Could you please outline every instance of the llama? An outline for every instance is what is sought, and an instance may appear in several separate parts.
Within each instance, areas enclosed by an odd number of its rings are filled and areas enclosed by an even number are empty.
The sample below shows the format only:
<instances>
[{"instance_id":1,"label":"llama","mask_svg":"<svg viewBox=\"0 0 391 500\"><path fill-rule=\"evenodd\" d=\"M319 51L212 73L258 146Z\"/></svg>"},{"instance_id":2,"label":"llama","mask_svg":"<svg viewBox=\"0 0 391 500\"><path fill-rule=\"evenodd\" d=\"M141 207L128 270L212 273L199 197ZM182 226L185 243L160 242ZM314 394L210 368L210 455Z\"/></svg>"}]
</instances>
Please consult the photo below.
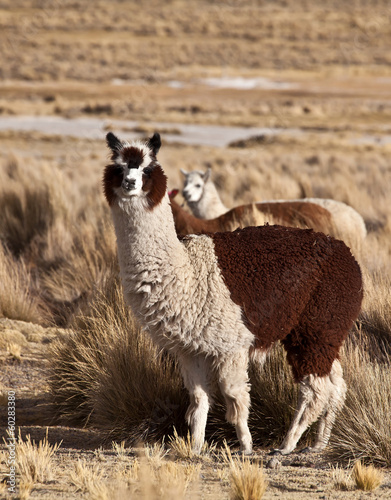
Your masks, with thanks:
<instances>
[{"instance_id":1,"label":"llama","mask_svg":"<svg viewBox=\"0 0 391 500\"><path fill-rule=\"evenodd\" d=\"M292 452L301 436L311 423L321 418L313 451L319 451L326 447L336 413L343 405L346 389L338 354L342 344L359 313L363 294L360 268L345 243L312 230L277 226L250 227L236 231L193 235L178 240L167 190L167 178L156 157L162 143L157 132L146 142L122 142L111 132L106 139L112 154L110 163L104 170L103 187L114 224L124 297L139 322L158 346L176 355L185 385L190 395L190 404L186 416L192 435L194 452L200 453L204 441L208 410L213 401L213 387L219 387L226 404L226 419L234 425L242 454L252 454L252 438L247 424L250 403L248 369L250 355L261 365L274 343L280 340L285 348L295 381L300 384L298 405L288 433L276 452L286 455Z\"/></svg>"},{"instance_id":2,"label":"llama","mask_svg":"<svg viewBox=\"0 0 391 500\"><path fill-rule=\"evenodd\" d=\"M209 167L206 172L198 171L193 171L189 173L182 169L180 170L184 177L184 181L183 194L195 217L202 219L212 219L220 216L230 210L223 203L211 178L211 168Z\"/></svg>"},{"instance_id":3,"label":"llama","mask_svg":"<svg viewBox=\"0 0 391 500\"><path fill-rule=\"evenodd\" d=\"M333 226L331 222L331 215L329 211L322 207L316 204L299 201L250 204L239 206L232 209L217 218L211 219L200 219L189 213L180 206L174 199L179 191L174 189L169 195L177 234L183 236L191 234L212 232L231 231L239 227L264 225L266 222L279 224L296 227L311 228L315 230L329 234L333 234Z\"/></svg>"},{"instance_id":4,"label":"llama","mask_svg":"<svg viewBox=\"0 0 391 500\"><path fill-rule=\"evenodd\" d=\"M365 240L367 233L365 223L361 215L350 206L342 202L330 199L314 198L303 198L305 199L281 200L274 200L258 202L257 206L265 204L270 206L273 203L289 203L294 202L311 203L319 205L330 212L332 230L328 233L338 238L342 239L360 255L362 242ZM210 177L210 167L206 173L195 171L189 173L182 170L181 171L185 178L184 183L183 195L192 212L195 216L200 218L211 219L216 217L216 205L220 209L219 214L222 216L224 207L214 184Z\"/></svg>"}]
</instances>

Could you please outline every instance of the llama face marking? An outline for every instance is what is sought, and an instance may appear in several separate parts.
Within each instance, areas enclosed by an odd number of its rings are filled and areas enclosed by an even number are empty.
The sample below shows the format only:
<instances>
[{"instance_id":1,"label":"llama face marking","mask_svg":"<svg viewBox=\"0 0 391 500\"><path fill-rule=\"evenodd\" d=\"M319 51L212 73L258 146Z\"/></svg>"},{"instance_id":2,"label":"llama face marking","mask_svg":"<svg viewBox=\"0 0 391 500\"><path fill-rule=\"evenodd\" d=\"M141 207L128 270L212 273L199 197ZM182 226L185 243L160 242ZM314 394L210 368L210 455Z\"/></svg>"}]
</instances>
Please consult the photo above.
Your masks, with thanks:
<instances>
[{"instance_id":1,"label":"llama face marking","mask_svg":"<svg viewBox=\"0 0 391 500\"><path fill-rule=\"evenodd\" d=\"M192 202L196 203L202 198L204 190L204 186L206 181L208 177L208 171L205 173L199 171L195 171L188 173L182 170L181 171L184 176L185 176L183 192L182 194L187 202Z\"/></svg>"},{"instance_id":2,"label":"llama face marking","mask_svg":"<svg viewBox=\"0 0 391 500\"><path fill-rule=\"evenodd\" d=\"M129 153L130 148L136 150L130 153L129 161L126 161L126 158L119 158L119 166L121 166L123 171L123 179L121 185L122 195L126 197L139 196L145 194L144 186L145 180L149 177L152 170L151 165L153 161L151 157L142 150L134 147L128 148L124 147L124 153Z\"/></svg>"},{"instance_id":3,"label":"llama face marking","mask_svg":"<svg viewBox=\"0 0 391 500\"><path fill-rule=\"evenodd\" d=\"M113 164L106 167L104 178L104 186L105 194L110 206L117 200L128 200L132 198L137 198L144 199L148 208L151 209L160 202L166 191L167 180L156 158L156 155L160 147L160 137L157 133L145 143L138 141L132 143L122 142L110 132L107 136L107 142L112 152L112 156Z\"/></svg>"}]
</instances>

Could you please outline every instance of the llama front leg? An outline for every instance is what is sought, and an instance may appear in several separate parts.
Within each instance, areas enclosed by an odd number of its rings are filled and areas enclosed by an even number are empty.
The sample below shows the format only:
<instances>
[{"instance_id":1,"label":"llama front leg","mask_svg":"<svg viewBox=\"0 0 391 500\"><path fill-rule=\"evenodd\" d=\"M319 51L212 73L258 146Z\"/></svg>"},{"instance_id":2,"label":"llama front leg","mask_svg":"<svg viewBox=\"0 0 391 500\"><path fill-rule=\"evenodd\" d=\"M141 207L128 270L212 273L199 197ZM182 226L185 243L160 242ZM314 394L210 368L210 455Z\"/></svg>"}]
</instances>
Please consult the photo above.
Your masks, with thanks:
<instances>
[{"instance_id":1,"label":"llama front leg","mask_svg":"<svg viewBox=\"0 0 391 500\"><path fill-rule=\"evenodd\" d=\"M219 371L219 386L226 403L227 408L226 417L227 421L235 425L236 432L240 445L240 451L244 454L252 454L252 440L248 425L248 420L250 401L248 377L247 371L248 365L248 352L236 353L234 357L230 359L222 365Z\"/></svg>"},{"instance_id":2,"label":"llama front leg","mask_svg":"<svg viewBox=\"0 0 391 500\"><path fill-rule=\"evenodd\" d=\"M186 419L191 430L193 445L193 451L198 454L201 452L205 437L205 433L208 411L211 403L210 390L210 384L209 377L211 373L211 368L209 363L200 356L195 358L185 357L179 359L182 374L185 386L189 392L190 398L190 404L186 414Z\"/></svg>"}]
</instances>

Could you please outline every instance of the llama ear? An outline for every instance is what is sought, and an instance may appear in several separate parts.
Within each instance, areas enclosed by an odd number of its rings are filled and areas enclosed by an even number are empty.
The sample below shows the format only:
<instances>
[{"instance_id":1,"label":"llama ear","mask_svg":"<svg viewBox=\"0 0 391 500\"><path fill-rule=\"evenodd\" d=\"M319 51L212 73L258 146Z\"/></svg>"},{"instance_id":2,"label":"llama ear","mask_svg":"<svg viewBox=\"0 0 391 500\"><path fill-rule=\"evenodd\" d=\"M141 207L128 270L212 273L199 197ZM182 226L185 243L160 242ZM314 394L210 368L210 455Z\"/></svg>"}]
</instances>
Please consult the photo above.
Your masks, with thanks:
<instances>
[{"instance_id":1,"label":"llama ear","mask_svg":"<svg viewBox=\"0 0 391 500\"><path fill-rule=\"evenodd\" d=\"M157 154L160 149L161 145L161 141L160 134L158 133L154 133L152 137L148 140L147 145L152 151L155 155Z\"/></svg>"},{"instance_id":2,"label":"llama ear","mask_svg":"<svg viewBox=\"0 0 391 500\"><path fill-rule=\"evenodd\" d=\"M187 177L188 173L188 172L183 169L180 169L180 171L184 177Z\"/></svg>"},{"instance_id":3,"label":"llama ear","mask_svg":"<svg viewBox=\"0 0 391 500\"><path fill-rule=\"evenodd\" d=\"M210 178L211 172L211 167L208 167L206 171L203 175L203 179L205 182Z\"/></svg>"},{"instance_id":4,"label":"llama ear","mask_svg":"<svg viewBox=\"0 0 391 500\"><path fill-rule=\"evenodd\" d=\"M113 153L117 153L123 148L123 144L122 143L112 132L109 132L106 136L107 146L111 149Z\"/></svg>"},{"instance_id":5,"label":"llama ear","mask_svg":"<svg viewBox=\"0 0 391 500\"><path fill-rule=\"evenodd\" d=\"M175 189L171 190L168 194L170 199L173 199L178 195L179 191L178 189Z\"/></svg>"}]
</instances>

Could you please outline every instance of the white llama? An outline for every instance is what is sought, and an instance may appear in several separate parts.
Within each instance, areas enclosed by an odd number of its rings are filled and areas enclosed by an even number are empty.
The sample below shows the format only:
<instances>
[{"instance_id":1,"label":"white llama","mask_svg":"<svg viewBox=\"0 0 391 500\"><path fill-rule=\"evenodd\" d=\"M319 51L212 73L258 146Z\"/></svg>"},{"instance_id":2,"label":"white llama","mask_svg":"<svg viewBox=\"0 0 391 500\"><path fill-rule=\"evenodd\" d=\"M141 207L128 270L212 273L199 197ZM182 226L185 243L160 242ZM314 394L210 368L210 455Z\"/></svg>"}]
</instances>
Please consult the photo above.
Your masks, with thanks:
<instances>
[{"instance_id":1,"label":"white llama","mask_svg":"<svg viewBox=\"0 0 391 500\"><path fill-rule=\"evenodd\" d=\"M187 203L195 216L201 219L210 219L218 217L230 210L223 203L211 178L211 168L207 168L206 172L198 171L187 172L182 169L180 170L184 177L183 195Z\"/></svg>"},{"instance_id":2,"label":"white llama","mask_svg":"<svg viewBox=\"0 0 391 500\"><path fill-rule=\"evenodd\" d=\"M226 402L228 421L235 425L241 451L246 454L252 453L252 441L247 422L250 402L247 370L250 352L259 360L264 360L269 349L279 339L283 344L296 381L300 383L300 394L296 413L287 435L278 451L283 454L290 453L307 427L320 416L319 430L313 450L321 450L326 446L336 413L343 404L346 388L337 354L359 312L362 298L362 281L359 267L344 243L313 231L279 226L252 227L232 232L177 238L166 186L166 177L156 157L160 144L160 137L157 133L147 142L123 142L109 132L107 142L112 152L112 163L106 167L103 182L105 195L111 210L116 233L121 276L125 298L139 322L159 346L174 353L177 357L186 387L190 394L190 404L187 414L196 453L201 451L204 440L208 410L213 401L212 389L216 382Z\"/></svg>"}]
</instances>

